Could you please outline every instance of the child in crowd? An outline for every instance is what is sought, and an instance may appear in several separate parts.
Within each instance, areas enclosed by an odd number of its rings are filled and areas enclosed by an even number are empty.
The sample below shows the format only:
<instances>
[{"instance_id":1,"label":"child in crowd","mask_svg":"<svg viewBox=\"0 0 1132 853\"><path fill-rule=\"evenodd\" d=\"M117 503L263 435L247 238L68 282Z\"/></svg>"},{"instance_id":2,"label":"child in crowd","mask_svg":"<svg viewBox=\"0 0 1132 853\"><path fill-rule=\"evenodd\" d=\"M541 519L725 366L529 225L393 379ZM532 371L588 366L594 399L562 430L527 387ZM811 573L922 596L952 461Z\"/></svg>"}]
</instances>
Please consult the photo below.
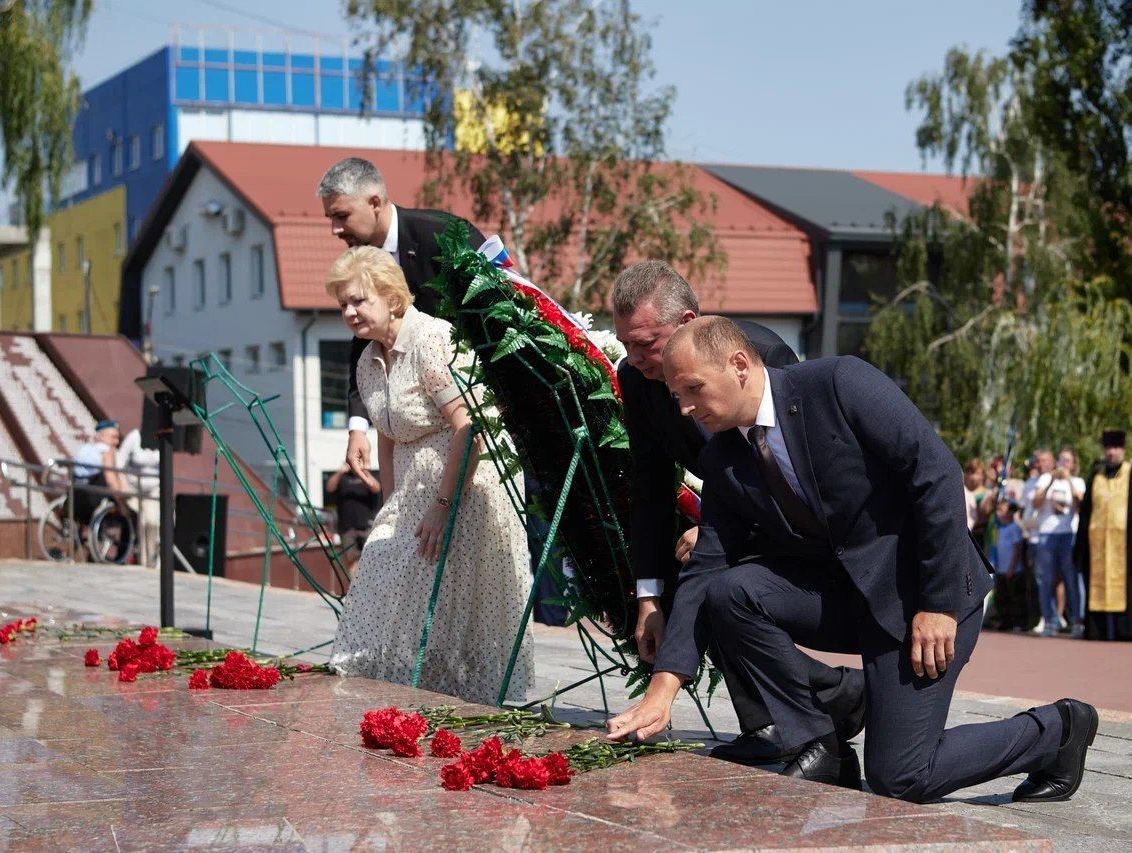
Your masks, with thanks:
<instances>
[{"instance_id":1,"label":"child in crowd","mask_svg":"<svg viewBox=\"0 0 1132 853\"><path fill-rule=\"evenodd\" d=\"M995 570L994 615L989 621L1000 630L1024 631L1028 610L1028 586L1023 561L1023 530L1017 519L1020 506L1012 500L1004 499L997 502L993 532L994 544L989 555Z\"/></svg>"}]
</instances>

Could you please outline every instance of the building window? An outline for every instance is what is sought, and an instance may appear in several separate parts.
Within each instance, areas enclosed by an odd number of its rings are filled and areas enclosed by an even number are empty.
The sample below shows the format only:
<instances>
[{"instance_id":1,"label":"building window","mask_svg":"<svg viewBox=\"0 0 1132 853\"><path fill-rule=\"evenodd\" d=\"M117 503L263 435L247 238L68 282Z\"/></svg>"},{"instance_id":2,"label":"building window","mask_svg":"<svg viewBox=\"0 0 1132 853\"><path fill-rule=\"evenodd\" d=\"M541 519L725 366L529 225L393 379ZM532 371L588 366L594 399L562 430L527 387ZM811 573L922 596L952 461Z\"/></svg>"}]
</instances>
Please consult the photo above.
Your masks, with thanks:
<instances>
[{"instance_id":1,"label":"building window","mask_svg":"<svg viewBox=\"0 0 1132 853\"><path fill-rule=\"evenodd\" d=\"M176 355L172 357L173 366L178 367L185 367L185 359L183 355Z\"/></svg>"},{"instance_id":2,"label":"building window","mask_svg":"<svg viewBox=\"0 0 1132 853\"><path fill-rule=\"evenodd\" d=\"M76 237L76 269L80 272L84 272L84 266L86 262L85 247L85 242L83 236Z\"/></svg>"},{"instance_id":3,"label":"building window","mask_svg":"<svg viewBox=\"0 0 1132 853\"><path fill-rule=\"evenodd\" d=\"M89 165L90 171L89 182L92 187L97 186L101 183L102 177L102 166L100 157L96 154L89 157Z\"/></svg>"},{"instance_id":4,"label":"building window","mask_svg":"<svg viewBox=\"0 0 1132 853\"><path fill-rule=\"evenodd\" d=\"M349 359L351 342L347 340L325 340L319 342L319 362L321 410L321 423L323 429L340 429L347 427L347 399L349 379Z\"/></svg>"},{"instance_id":5,"label":"building window","mask_svg":"<svg viewBox=\"0 0 1132 853\"><path fill-rule=\"evenodd\" d=\"M220 264L219 279L220 277L220 304L227 304L231 301L232 295L231 264L231 255L228 253L222 253L219 258Z\"/></svg>"},{"instance_id":6,"label":"building window","mask_svg":"<svg viewBox=\"0 0 1132 853\"><path fill-rule=\"evenodd\" d=\"M843 255L839 302L839 314L868 315L871 307L879 300L889 300L899 291L899 279L896 267L896 256L890 252L845 251Z\"/></svg>"},{"instance_id":7,"label":"building window","mask_svg":"<svg viewBox=\"0 0 1132 853\"><path fill-rule=\"evenodd\" d=\"M170 266L164 268L163 275L163 288L165 295L165 314L170 315L176 311L175 270Z\"/></svg>"},{"instance_id":8,"label":"building window","mask_svg":"<svg viewBox=\"0 0 1132 853\"><path fill-rule=\"evenodd\" d=\"M63 332L67 332L67 318L65 314L60 313L58 316L58 331Z\"/></svg>"},{"instance_id":9,"label":"building window","mask_svg":"<svg viewBox=\"0 0 1132 853\"><path fill-rule=\"evenodd\" d=\"M165 136L163 124L158 124L153 127L151 131L151 155L153 160L162 160L165 155Z\"/></svg>"},{"instance_id":10,"label":"building window","mask_svg":"<svg viewBox=\"0 0 1132 853\"><path fill-rule=\"evenodd\" d=\"M134 171L139 169L141 164L141 144L140 137L136 134L129 136L129 170Z\"/></svg>"},{"instance_id":11,"label":"building window","mask_svg":"<svg viewBox=\"0 0 1132 853\"><path fill-rule=\"evenodd\" d=\"M85 312L82 308L77 313L77 331L80 333L90 333L87 324Z\"/></svg>"},{"instance_id":12,"label":"building window","mask_svg":"<svg viewBox=\"0 0 1132 853\"><path fill-rule=\"evenodd\" d=\"M251 247L251 271L251 297L254 299L262 297L265 289L264 274L264 253L262 245L256 245Z\"/></svg>"},{"instance_id":13,"label":"building window","mask_svg":"<svg viewBox=\"0 0 1132 853\"><path fill-rule=\"evenodd\" d=\"M273 342L269 344L269 365L271 370L280 370L286 367L286 348L284 342Z\"/></svg>"},{"instance_id":14,"label":"building window","mask_svg":"<svg viewBox=\"0 0 1132 853\"><path fill-rule=\"evenodd\" d=\"M199 310L204 308L206 303L206 292L205 267L203 259L198 259L193 261L193 305L194 309Z\"/></svg>"},{"instance_id":15,"label":"building window","mask_svg":"<svg viewBox=\"0 0 1132 853\"><path fill-rule=\"evenodd\" d=\"M56 264L58 273L65 272L66 268L66 260L65 243L61 241L57 244L57 251Z\"/></svg>"},{"instance_id":16,"label":"building window","mask_svg":"<svg viewBox=\"0 0 1132 853\"><path fill-rule=\"evenodd\" d=\"M249 373L258 373L260 370L260 349L259 345L250 345L245 347L245 359L247 363L247 368Z\"/></svg>"},{"instance_id":17,"label":"building window","mask_svg":"<svg viewBox=\"0 0 1132 853\"><path fill-rule=\"evenodd\" d=\"M218 350L216 354L219 361L226 370L231 370L232 354L232 349L228 348Z\"/></svg>"},{"instance_id":18,"label":"building window","mask_svg":"<svg viewBox=\"0 0 1132 853\"><path fill-rule=\"evenodd\" d=\"M120 257L125 254L125 247L124 234L121 221L113 223L114 243L114 255Z\"/></svg>"},{"instance_id":19,"label":"building window","mask_svg":"<svg viewBox=\"0 0 1132 853\"><path fill-rule=\"evenodd\" d=\"M123 140L117 137L112 144L111 158L112 160L112 175L116 177L122 175L123 171Z\"/></svg>"}]
</instances>

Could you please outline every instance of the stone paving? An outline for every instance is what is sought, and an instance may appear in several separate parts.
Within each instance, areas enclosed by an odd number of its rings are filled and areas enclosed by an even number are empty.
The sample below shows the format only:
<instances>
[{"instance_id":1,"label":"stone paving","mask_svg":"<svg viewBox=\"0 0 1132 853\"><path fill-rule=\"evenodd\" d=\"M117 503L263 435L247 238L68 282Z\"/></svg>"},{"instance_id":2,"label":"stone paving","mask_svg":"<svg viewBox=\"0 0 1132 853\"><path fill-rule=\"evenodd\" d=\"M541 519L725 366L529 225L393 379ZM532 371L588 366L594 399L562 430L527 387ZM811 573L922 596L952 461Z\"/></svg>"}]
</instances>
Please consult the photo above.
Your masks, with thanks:
<instances>
[{"instance_id":1,"label":"stone paving","mask_svg":"<svg viewBox=\"0 0 1132 853\"><path fill-rule=\"evenodd\" d=\"M382 848L571 849L603 844L613 849L712 849L888 847L906 849L1050 849L1103 851L1132 848L1132 707L1105 712L1082 789L1071 803L1034 806L1008 803L1016 779L1000 780L923 807L794 780L693 755L661 756L576 779L571 786L540 793L477 789L465 795L442 791L436 781L437 759L402 760L360 749L356 726L363 710L392 702L442 704L444 698L375 682L309 675L265 694L219 691L189 694L181 679L157 678L119 685L107 671L84 670L80 656L90 640L68 645L46 639L5 648L0 661L0 849L174 849L198 846L333 850ZM157 575L141 568L0 562L0 617L33 613L49 618L154 623L157 609ZM325 642L333 635L335 618L314 594L267 589L257 644L264 651L285 652ZM587 674L590 668L571 629L535 627L539 689L548 693ZM260 589L218 579L212 590L211 621L218 643L250 646ZM962 692L953 706L950 725L1007 716L1020 708L1020 699ZM177 624L189 628L203 626L206 600L204 578L177 575ZM559 698L555 713L572 722L598 722L603 698L595 681ZM706 741L709 735L695 707L682 696L673 715L677 736ZM736 729L726 692L720 689L707 713L722 738ZM1036 684L1011 684L1012 692L1040 700L1059 697L1059 672ZM979 644L984 668L1009 667L1009 660L996 661L992 634ZM625 690L610 680L608 702L616 710L626 705ZM1127 680L1132 657L1107 676ZM1064 654L1086 655L1093 644L1075 643ZM325 657L326 648L305 654L310 661ZM1038 638L1011 638L1041 648Z\"/></svg>"}]
</instances>

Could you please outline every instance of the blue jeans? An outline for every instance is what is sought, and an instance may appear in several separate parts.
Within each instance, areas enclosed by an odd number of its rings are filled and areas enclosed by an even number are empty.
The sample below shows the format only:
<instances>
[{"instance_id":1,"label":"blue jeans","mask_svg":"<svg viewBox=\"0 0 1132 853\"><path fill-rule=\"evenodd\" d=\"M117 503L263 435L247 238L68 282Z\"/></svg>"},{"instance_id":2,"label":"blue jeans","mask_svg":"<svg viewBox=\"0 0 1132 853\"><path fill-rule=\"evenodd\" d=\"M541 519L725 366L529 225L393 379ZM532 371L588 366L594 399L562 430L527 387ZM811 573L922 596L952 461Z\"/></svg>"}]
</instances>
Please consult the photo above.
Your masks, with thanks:
<instances>
[{"instance_id":1,"label":"blue jeans","mask_svg":"<svg viewBox=\"0 0 1132 853\"><path fill-rule=\"evenodd\" d=\"M1084 620L1081 580L1072 556L1074 537L1072 533L1042 534L1034 554L1041 613L1047 627L1057 625L1058 619L1055 589L1058 577L1064 581L1066 592L1066 601L1071 625L1083 624Z\"/></svg>"}]
</instances>

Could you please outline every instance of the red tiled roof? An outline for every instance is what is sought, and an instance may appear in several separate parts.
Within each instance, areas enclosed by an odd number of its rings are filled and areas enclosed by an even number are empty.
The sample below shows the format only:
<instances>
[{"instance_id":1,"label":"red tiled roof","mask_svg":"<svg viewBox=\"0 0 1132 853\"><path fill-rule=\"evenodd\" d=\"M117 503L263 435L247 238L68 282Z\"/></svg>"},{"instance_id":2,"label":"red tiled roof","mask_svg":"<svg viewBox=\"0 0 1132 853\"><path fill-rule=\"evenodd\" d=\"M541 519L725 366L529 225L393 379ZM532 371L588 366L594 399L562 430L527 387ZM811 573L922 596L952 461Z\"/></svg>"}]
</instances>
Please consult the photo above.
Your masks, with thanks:
<instances>
[{"instance_id":1,"label":"red tiled roof","mask_svg":"<svg viewBox=\"0 0 1132 853\"><path fill-rule=\"evenodd\" d=\"M294 310L335 309L323 288L324 273L344 245L333 237L314 189L319 176L332 164L348 156L365 157L383 172L391 199L410 207L415 204L426 178L423 152L194 141L189 147L239 195L273 229L283 308ZM695 166L688 166L694 185L702 192L716 196L716 211L708 216L730 261L724 274L700 285L706 310L738 314L813 314L818 306L810 269L808 240L801 231L754 200ZM471 198L456 192L444 206L449 211L474 221ZM490 226L477 222L485 233L491 234Z\"/></svg>"},{"instance_id":2,"label":"red tiled roof","mask_svg":"<svg viewBox=\"0 0 1132 853\"><path fill-rule=\"evenodd\" d=\"M854 175L919 204L929 207L938 201L944 209L965 218L969 213L968 204L969 197L978 185L979 178L923 173L908 173L865 171L854 171Z\"/></svg>"}]
</instances>

